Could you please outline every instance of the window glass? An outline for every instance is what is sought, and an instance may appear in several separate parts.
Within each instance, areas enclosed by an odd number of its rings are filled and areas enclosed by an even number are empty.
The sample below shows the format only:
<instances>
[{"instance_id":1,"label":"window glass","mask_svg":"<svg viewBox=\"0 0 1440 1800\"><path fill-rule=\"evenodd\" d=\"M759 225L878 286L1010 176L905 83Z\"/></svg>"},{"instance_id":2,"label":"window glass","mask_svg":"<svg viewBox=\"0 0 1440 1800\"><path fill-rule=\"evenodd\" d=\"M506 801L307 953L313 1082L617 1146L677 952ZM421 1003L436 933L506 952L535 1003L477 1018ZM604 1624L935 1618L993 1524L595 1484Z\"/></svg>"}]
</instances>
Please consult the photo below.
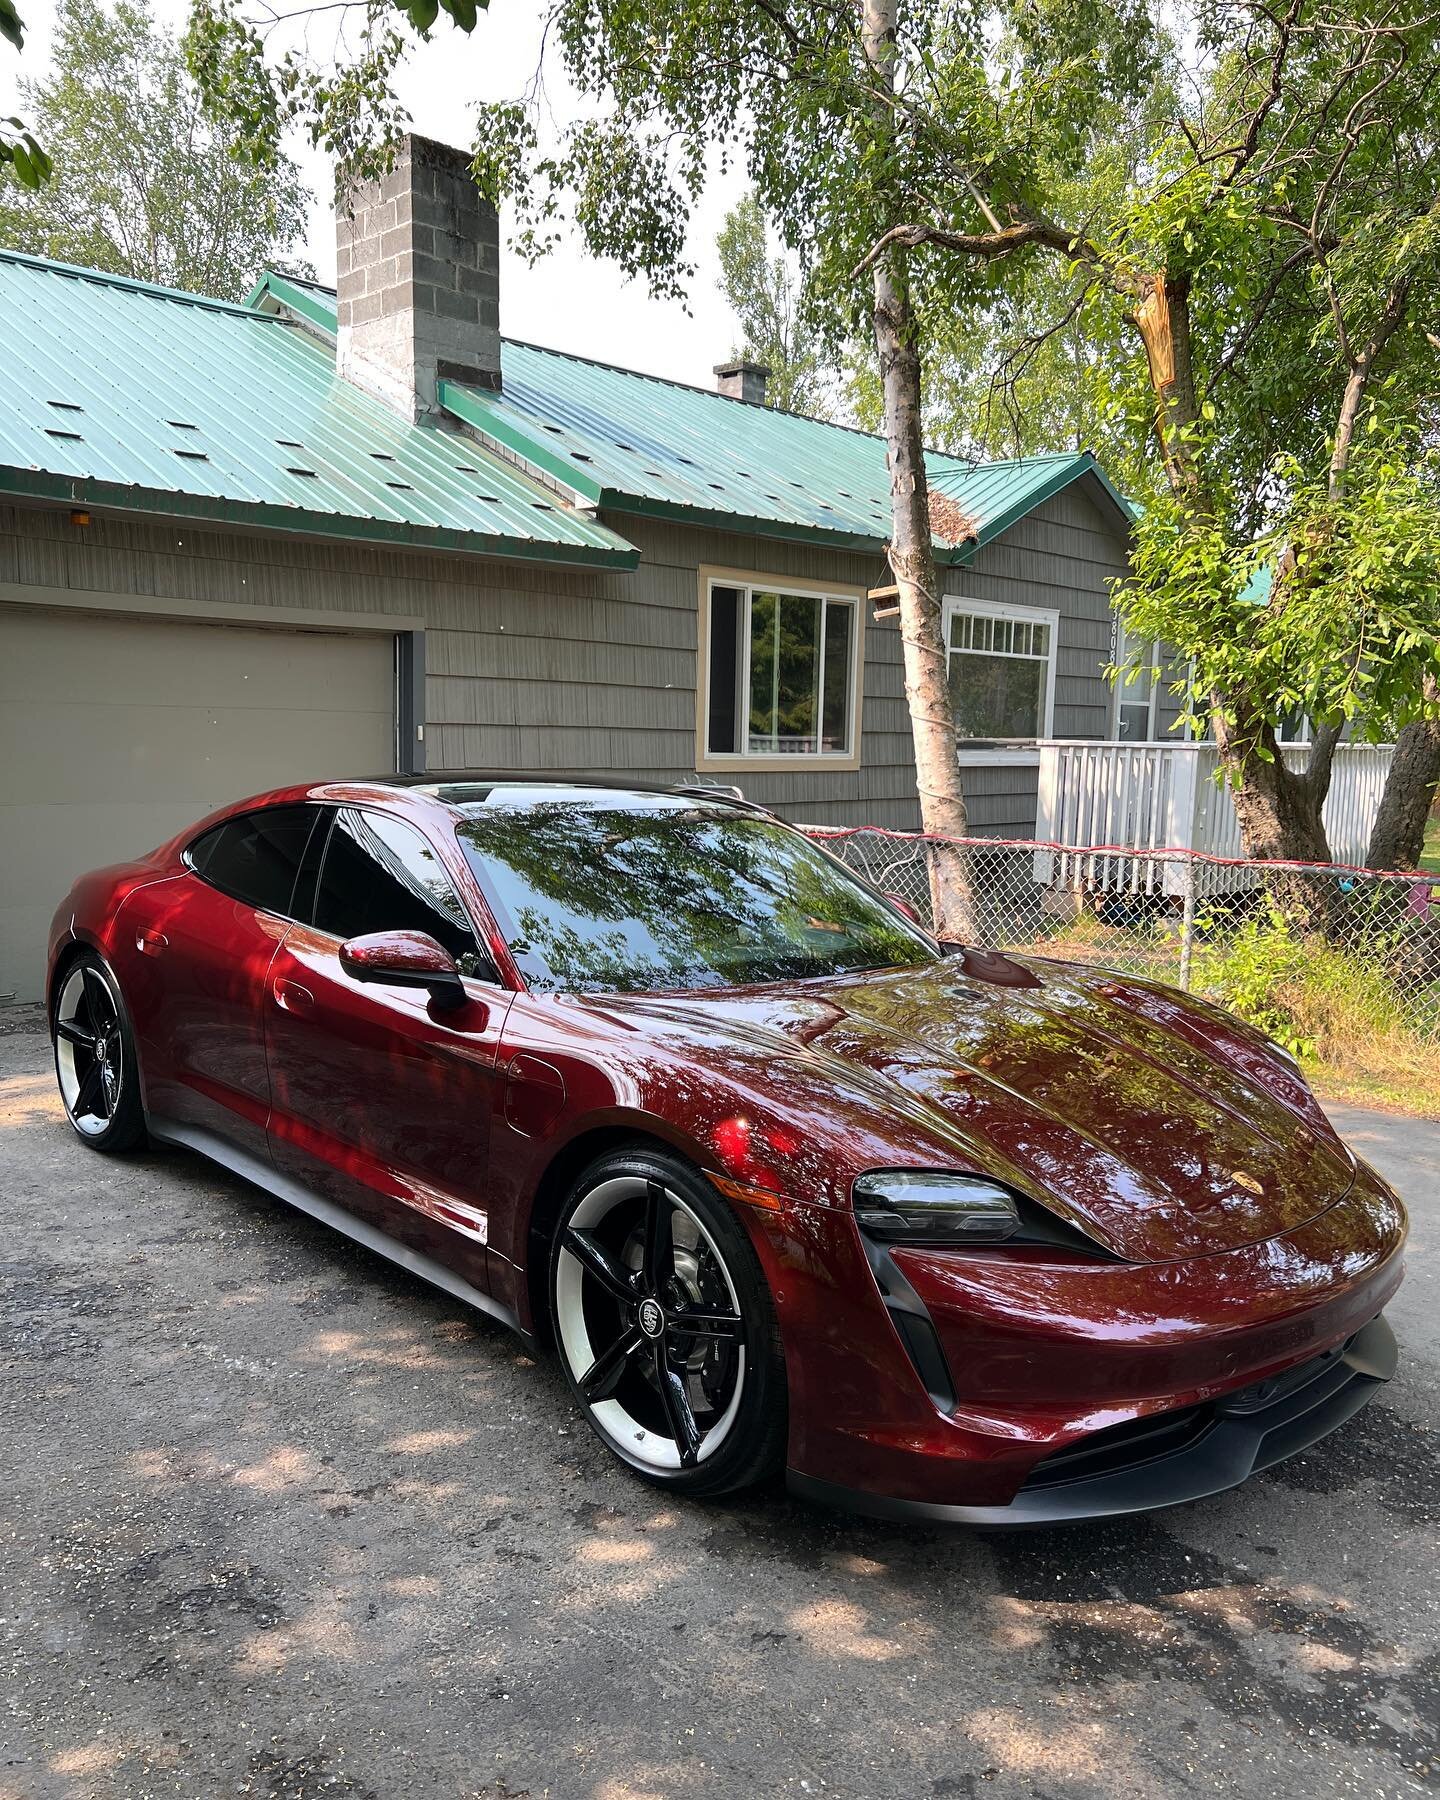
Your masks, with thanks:
<instances>
[{"instance_id":1,"label":"window glass","mask_svg":"<svg viewBox=\"0 0 1440 1800\"><path fill-rule=\"evenodd\" d=\"M568 798L519 806L496 799L466 807L457 832L528 984L540 990L612 991L717 987L935 962L939 953L927 935L805 838L767 818L707 802L680 800L620 805L604 798Z\"/></svg>"},{"instance_id":2,"label":"window glass","mask_svg":"<svg viewBox=\"0 0 1440 1800\"><path fill-rule=\"evenodd\" d=\"M851 749L856 602L824 595L716 585L710 591L709 660L706 741L708 752L719 755L846 755Z\"/></svg>"},{"instance_id":3,"label":"window glass","mask_svg":"<svg viewBox=\"0 0 1440 1800\"><path fill-rule=\"evenodd\" d=\"M296 876L319 808L302 805L265 809L230 820L199 838L187 851L187 861L206 882L229 895L259 909L289 916Z\"/></svg>"},{"instance_id":4,"label":"window glass","mask_svg":"<svg viewBox=\"0 0 1440 1800\"><path fill-rule=\"evenodd\" d=\"M488 960L479 953L475 935L460 900L433 847L413 828L384 814L345 810L338 814L327 843L318 886L314 922L317 928L345 940L375 932L403 929L428 933L450 951L464 974L490 973Z\"/></svg>"},{"instance_id":5,"label":"window glass","mask_svg":"<svg viewBox=\"0 0 1440 1800\"><path fill-rule=\"evenodd\" d=\"M1136 639L1118 622L1115 657L1117 696L1117 736L1120 741L1143 741L1155 737L1155 671L1159 661L1159 644Z\"/></svg>"},{"instance_id":6,"label":"window glass","mask_svg":"<svg viewBox=\"0 0 1440 1800\"><path fill-rule=\"evenodd\" d=\"M844 754L848 749L850 740L850 685L853 666L852 641L855 613L854 606L844 601L827 600L823 673L824 693L821 747L823 752Z\"/></svg>"},{"instance_id":7,"label":"window glass","mask_svg":"<svg viewBox=\"0 0 1440 1800\"><path fill-rule=\"evenodd\" d=\"M957 734L959 738L1032 740L1045 735L1053 649L1052 622L1046 618L1026 619L955 607L949 614L947 667Z\"/></svg>"},{"instance_id":8,"label":"window glass","mask_svg":"<svg viewBox=\"0 0 1440 1800\"><path fill-rule=\"evenodd\" d=\"M745 597L740 589L716 585L711 591L709 683L710 695L707 746L713 754L735 754L739 748L737 738L739 711L737 704L740 654L743 637L743 609Z\"/></svg>"},{"instance_id":9,"label":"window glass","mask_svg":"<svg viewBox=\"0 0 1440 1800\"><path fill-rule=\"evenodd\" d=\"M1301 707L1295 707L1288 710L1281 715L1277 725L1277 738L1282 743L1305 744L1311 741L1311 721Z\"/></svg>"}]
</instances>

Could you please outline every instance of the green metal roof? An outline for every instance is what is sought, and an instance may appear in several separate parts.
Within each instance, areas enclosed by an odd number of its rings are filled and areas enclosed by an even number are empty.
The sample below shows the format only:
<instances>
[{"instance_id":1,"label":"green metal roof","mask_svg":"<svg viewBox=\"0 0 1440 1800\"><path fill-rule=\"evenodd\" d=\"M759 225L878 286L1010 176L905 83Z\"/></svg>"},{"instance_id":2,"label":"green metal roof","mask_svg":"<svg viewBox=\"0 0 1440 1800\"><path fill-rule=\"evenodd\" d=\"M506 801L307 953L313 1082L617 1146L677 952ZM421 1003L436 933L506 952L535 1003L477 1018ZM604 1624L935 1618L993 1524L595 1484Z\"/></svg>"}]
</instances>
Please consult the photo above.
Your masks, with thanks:
<instances>
[{"instance_id":1,"label":"green metal roof","mask_svg":"<svg viewBox=\"0 0 1440 1800\"><path fill-rule=\"evenodd\" d=\"M0 406L0 493L320 535L502 556L630 568L639 556L626 542L461 433L413 425L337 376L330 347L284 317L0 250L0 335L7 376Z\"/></svg>"},{"instance_id":2,"label":"green metal roof","mask_svg":"<svg viewBox=\"0 0 1440 1800\"><path fill-rule=\"evenodd\" d=\"M441 383L440 400L447 411L495 446L605 512L666 516L769 535L874 549L889 540L891 515L885 441L878 436L727 398L711 391L504 338L500 393ZM964 543L936 541L941 560L963 561L1071 482L1093 475L1125 520L1126 505L1088 452L980 464L934 453L927 458L932 487L957 502L975 531ZM335 331L334 290L267 274L250 298L253 305L286 309L322 330Z\"/></svg>"},{"instance_id":3,"label":"green metal roof","mask_svg":"<svg viewBox=\"0 0 1440 1800\"><path fill-rule=\"evenodd\" d=\"M952 458L927 458L930 487L954 502L977 525L976 546L993 541L1035 508L1078 480L1090 475L1098 483L1102 497L1112 505L1123 527L1134 517L1131 506L1109 480L1090 452L1037 455L1020 459L968 463Z\"/></svg>"}]
</instances>

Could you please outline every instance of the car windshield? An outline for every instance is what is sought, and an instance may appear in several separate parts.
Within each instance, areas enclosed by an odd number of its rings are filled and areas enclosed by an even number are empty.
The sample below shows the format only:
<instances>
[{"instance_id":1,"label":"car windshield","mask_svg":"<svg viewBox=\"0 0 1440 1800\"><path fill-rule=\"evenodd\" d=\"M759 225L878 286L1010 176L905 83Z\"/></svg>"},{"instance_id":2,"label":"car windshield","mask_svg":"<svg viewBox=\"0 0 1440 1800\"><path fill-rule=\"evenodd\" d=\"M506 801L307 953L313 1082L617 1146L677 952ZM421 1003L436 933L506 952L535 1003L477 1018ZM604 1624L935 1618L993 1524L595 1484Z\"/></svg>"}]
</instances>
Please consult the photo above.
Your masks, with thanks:
<instances>
[{"instance_id":1,"label":"car windshield","mask_svg":"<svg viewBox=\"0 0 1440 1800\"><path fill-rule=\"evenodd\" d=\"M636 804L570 796L552 801L463 807L458 836L529 986L546 991L627 991L727 986L928 963L939 959L933 942L889 903L861 884L804 837L768 819L712 803Z\"/></svg>"}]
</instances>

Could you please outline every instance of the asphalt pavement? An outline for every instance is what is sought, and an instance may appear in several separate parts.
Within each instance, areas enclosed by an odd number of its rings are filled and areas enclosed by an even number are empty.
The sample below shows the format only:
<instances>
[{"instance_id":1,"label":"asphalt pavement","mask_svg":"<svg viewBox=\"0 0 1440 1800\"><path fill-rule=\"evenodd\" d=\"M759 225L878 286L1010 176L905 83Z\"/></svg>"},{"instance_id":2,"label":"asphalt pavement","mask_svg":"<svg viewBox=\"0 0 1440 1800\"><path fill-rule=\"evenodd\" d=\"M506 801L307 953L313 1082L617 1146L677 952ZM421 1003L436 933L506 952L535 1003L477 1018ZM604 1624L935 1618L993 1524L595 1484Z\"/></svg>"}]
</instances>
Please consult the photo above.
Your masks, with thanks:
<instances>
[{"instance_id":1,"label":"asphalt pavement","mask_svg":"<svg viewBox=\"0 0 1440 1800\"><path fill-rule=\"evenodd\" d=\"M60 1113L44 1039L21 1029L0 1042L0 1800L239 1796L363 1800L636 1800L803 1794L1100 1800L1149 1795L1406 1796L1440 1786L1440 1382L1440 1126L1351 1111L1335 1115L1354 1143L1399 1185L1414 1213L1408 1280L1391 1310L1404 1357L1397 1380L1331 1440L1230 1495L1132 1523L999 1537L868 1523L807 1508L777 1491L725 1504L666 1503L613 1463L578 1417L553 1361L535 1362L501 1329L187 1152L105 1160L75 1142Z\"/></svg>"}]
</instances>

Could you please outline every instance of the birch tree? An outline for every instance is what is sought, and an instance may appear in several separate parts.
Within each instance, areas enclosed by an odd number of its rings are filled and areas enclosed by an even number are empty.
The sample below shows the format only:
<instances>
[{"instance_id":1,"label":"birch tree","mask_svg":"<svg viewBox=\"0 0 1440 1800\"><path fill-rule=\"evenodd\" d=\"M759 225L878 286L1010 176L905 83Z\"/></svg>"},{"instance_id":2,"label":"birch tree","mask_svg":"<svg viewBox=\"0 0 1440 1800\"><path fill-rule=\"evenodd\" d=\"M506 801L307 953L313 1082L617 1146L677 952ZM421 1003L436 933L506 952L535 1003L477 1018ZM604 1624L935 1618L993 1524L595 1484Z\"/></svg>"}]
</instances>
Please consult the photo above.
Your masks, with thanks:
<instances>
[{"instance_id":1,"label":"birch tree","mask_svg":"<svg viewBox=\"0 0 1440 1800\"><path fill-rule=\"evenodd\" d=\"M805 319L799 278L784 256L771 255L764 216L754 196L748 193L728 212L715 242L720 266L720 290L735 316L741 335L732 352L768 367L766 405L826 421L835 415L838 378L822 352L818 337Z\"/></svg>"},{"instance_id":2,"label":"birch tree","mask_svg":"<svg viewBox=\"0 0 1440 1800\"><path fill-rule=\"evenodd\" d=\"M741 160L764 211L804 267L809 298L837 342L873 338L890 460L894 565L924 821L937 834L964 834L965 810L953 744L921 445L926 346L1013 301L1040 269L1064 319L1083 319L1096 355L1101 403L1120 440L1145 443L1130 473L1143 510L1123 606L1136 635L1173 643L1192 672L1187 702L1214 734L1250 855L1318 859L1329 855L1321 813L1342 732L1406 728L1422 739L1437 710L1435 484L1430 475L1440 320L1429 316L1439 274L1440 18L1421 0L1185 0L1162 10L1136 0L864 0L553 0L545 41L589 109L542 149L532 102L480 107L474 169L487 194L512 202L520 248L543 254L561 217L662 295L684 292L686 223L711 166ZM383 116L384 72L372 48L388 9L363 8L372 47L362 80L308 74L281 57L268 83L254 79L267 45L233 0L199 0L198 55L266 131L303 110L337 148L355 140L355 118ZM1277 750L1281 720L1298 709L1317 724L1306 766L1292 768ZM965 896L958 868L940 907L947 924ZM1426 757L1397 757L1392 781L1413 783ZM411 22L428 29L441 0L416 0Z\"/></svg>"},{"instance_id":3,"label":"birch tree","mask_svg":"<svg viewBox=\"0 0 1440 1800\"><path fill-rule=\"evenodd\" d=\"M891 497L890 561L896 587L922 822L936 839L931 893L941 934L964 937L972 924L966 863L943 842L966 835L967 821L948 684L921 430L923 323L936 258L916 255L903 236L916 197L962 181L953 135L983 64L976 12L951 0L866 0L855 8L806 0L558 0L548 14L546 42L588 110L542 149L534 102L480 106L475 144L476 180L492 200L509 202L520 250L543 255L561 216L574 223L590 252L611 257L662 296L682 295L694 272L685 255L686 225L712 165L741 161L762 209L803 267L813 318L838 352L857 337L874 341L883 396ZM273 80L258 80L269 53L264 26L246 19L242 0L200 0L192 38L194 61L213 90L228 94L263 136L304 115L322 140L340 149L354 143L353 113L335 112L346 82L319 77L291 52L272 56ZM1076 61L1047 57L1047 77L1074 131L1067 166L1072 174L1083 158L1083 117L1112 74L1108 59ZM1060 0L1102 47L1134 25L1130 15L1088 0ZM372 114L387 113L383 79L360 83ZM373 41L381 8L364 10Z\"/></svg>"},{"instance_id":4,"label":"birch tree","mask_svg":"<svg viewBox=\"0 0 1440 1800\"><path fill-rule=\"evenodd\" d=\"M62 0L57 11L50 73L21 85L25 101L58 165L52 177L35 192L0 177L0 241L26 251L151 282L230 299L243 298L264 267L291 252L303 234L309 197L294 162L279 153L258 165L241 151L233 126L209 116L174 36L155 21L145 0Z\"/></svg>"}]
</instances>

